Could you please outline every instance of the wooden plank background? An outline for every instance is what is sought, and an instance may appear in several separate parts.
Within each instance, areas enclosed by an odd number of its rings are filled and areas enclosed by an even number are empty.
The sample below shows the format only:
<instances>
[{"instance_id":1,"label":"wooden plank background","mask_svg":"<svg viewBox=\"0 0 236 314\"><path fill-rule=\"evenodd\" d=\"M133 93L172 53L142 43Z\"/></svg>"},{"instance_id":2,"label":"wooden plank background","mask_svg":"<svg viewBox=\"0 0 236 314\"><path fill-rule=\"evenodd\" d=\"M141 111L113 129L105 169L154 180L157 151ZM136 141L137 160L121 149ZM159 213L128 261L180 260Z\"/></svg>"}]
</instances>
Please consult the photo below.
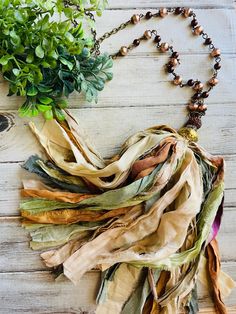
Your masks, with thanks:
<instances>
[{"instance_id":1,"label":"wooden plank background","mask_svg":"<svg viewBox=\"0 0 236 314\"><path fill-rule=\"evenodd\" d=\"M95 296L97 291L100 274L94 271L90 272L83 277L79 286L75 287L66 278L55 282L52 275L41 261L37 252L31 251L28 244L29 238L26 232L21 228L18 209L19 195L22 177L29 175L20 168L20 164L31 154L43 153L28 128L28 119L18 119L17 109L21 100L16 97L7 97L7 84L0 78L0 114L6 118L6 129L0 132L0 313L6 314L17 313L92 313L95 307ZM163 66L167 59L164 55L158 53L152 43L145 43L121 60L114 61L114 78L100 95L98 104L89 104L75 94L70 97L71 112L77 117L91 139L104 157L116 153L126 137L141 129L157 124L170 123L172 127L180 127L185 121L184 105L189 98L189 91L171 86L169 79L163 71ZM226 205L219 239L222 255L222 268L236 280L236 235L235 231L236 219L235 213L236 205L236 172L235 168L236 156L236 101L235 97L236 85L236 16L233 1L202 1L193 0L181 2L183 5L195 8L198 20L222 51L222 69L219 76L220 83L211 94L207 103L209 108L200 131L200 143L213 154L223 154L227 162L226 181ZM182 63L178 71L185 77L199 79L204 81L209 77L212 64L207 51L202 45L201 39L192 36L185 19L178 17L169 17L162 20L157 19L129 28L129 31L122 31L108 40L102 47L102 51L114 52L122 45L128 44L146 29L155 29L180 52ZM126 20L136 12L155 11L157 7L181 5L179 1L162 0L110 0L110 7L97 22L98 33L102 34ZM211 301L203 289L200 295L201 313L214 313ZM226 301L230 313L236 313L236 289ZM41 124L43 119L37 119ZM2 123L0 129L5 129Z\"/></svg>"}]
</instances>

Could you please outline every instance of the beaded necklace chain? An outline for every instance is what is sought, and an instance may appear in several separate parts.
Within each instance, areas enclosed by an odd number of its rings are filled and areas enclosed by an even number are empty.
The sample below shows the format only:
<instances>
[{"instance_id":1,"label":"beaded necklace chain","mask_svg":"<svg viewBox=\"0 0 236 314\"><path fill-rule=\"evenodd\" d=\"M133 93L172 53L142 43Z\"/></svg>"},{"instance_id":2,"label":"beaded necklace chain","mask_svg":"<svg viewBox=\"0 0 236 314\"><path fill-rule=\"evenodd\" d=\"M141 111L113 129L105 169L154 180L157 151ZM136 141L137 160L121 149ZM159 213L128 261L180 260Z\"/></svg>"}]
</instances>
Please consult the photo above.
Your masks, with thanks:
<instances>
[{"instance_id":1,"label":"beaded necklace chain","mask_svg":"<svg viewBox=\"0 0 236 314\"><path fill-rule=\"evenodd\" d=\"M131 50L140 45L141 42L153 39L157 49L163 53L170 53L169 62L165 66L166 72L173 76L173 84L181 88L188 87L194 91L190 101L187 105L187 109L189 113L189 118L184 127L179 130L179 133L191 140L196 141L198 137L196 131L202 126L201 117L205 114L207 107L204 101L209 95L210 92L218 82L217 78L221 65L220 49L216 48L212 42L212 40L197 21L195 12L190 8L184 8L178 7L176 8L162 8L153 13L149 11L144 14L135 14L127 21L123 23L118 27L111 30L112 31L107 32L98 39L96 39L96 32L93 32L95 43L93 51L96 55L100 55L100 44L106 39L124 29L129 25L136 25L143 19L148 20L155 18L163 18L170 14L183 16L185 18L191 18L190 26L193 35L200 36L204 39L204 45L209 47L210 55L215 61L211 78L206 83L206 88L204 91L204 85L201 81L192 79L183 80L181 76L176 73L176 69L180 62L179 53L173 49L175 48L166 42L163 42L161 37L156 30L146 30L141 37L134 39L130 45L121 47L118 51L110 56L114 59L126 56ZM90 13L92 19L93 17Z\"/></svg>"}]
</instances>

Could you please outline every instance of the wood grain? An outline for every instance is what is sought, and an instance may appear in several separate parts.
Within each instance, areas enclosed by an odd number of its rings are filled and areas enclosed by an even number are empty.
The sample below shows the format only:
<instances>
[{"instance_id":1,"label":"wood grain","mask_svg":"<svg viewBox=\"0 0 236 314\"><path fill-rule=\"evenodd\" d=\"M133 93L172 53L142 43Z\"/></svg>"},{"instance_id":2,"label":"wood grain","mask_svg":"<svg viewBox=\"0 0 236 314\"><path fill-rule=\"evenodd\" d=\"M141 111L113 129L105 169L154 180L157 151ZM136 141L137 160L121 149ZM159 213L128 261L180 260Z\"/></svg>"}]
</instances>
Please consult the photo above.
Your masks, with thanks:
<instances>
[{"instance_id":1,"label":"wood grain","mask_svg":"<svg viewBox=\"0 0 236 314\"><path fill-rule=\"evenodd\" d=\"M224 0L220 1L210 0L206 1L202 0L196 2L196 0L163 0L150 0L146 1L138 0L131 0L127 1L123 0L112 0L114 1L109 1L109 8L112 9L118 9L123 8L121 9L130 8L159 8L162 6L166 7L183 6L195 8L197 8L201 7L205 9L220 8L226 8L228 9L233 8L233 1L231 0Z\"/></svg>"},{"instance_id":2,"label":"wood grain","mask_svg":"<svg viewBox=\"0 0 236 314\"><path fill-rule=\"evenodd\" d=\"M0 303L0 314L21 313L93 313L95 308L95 300L100 274L96 272L87 272L77 288L65 279L55 282L51 273L47 271L37 252L33 252L29 247L29 237L27 232L21 228L18 215L19 193L22 178L28 175L19 165L31 154L44 154L29 129L27 119L19 119L16 111L23 100L18 97L7 97L8 86L0 77L0 114L4 116L2 127L0 134ZM137 131L156 124L170 123L174 127L179 128L185 121L185 107L190 95L189 90L174 88L169 82L169 78L162 69L168 58L157 52L152 42L148 42L135 49L128 57L118 60L114 65L114 78L100 95L98 104L89 104L75 94L71 95L69 102L72 114L79 119L81 125L104 157L110 156L118 151L125 138ZM219 77L220 82L207 101L209 108L207 114L203 119L203 126L200 132L200 144L214 154L221 154L225 156L227 166L226 171L226 206L219 238L224 270L236 280L236 250L234 245L236 238L235 228L236 220L235 212L236 206L236 183L235 179L236 145L235 133L236 127L236 18L233 1L229 0L219 1L212 0L204 1L190 0L186 1L158 0L110 0L110 7L97 22L98 35L100 35L130 18L132 14L158 8L164 6L190 6L196 9L198 20L222 51L222 70ZM180 52L181 58L179 73L186 79L191 77L205 81L210 77L212 64L206 47L202 46L202 38L194 38L188 28L186 19L175 17L162 20L154 19L119 33L102 45L102 51L113 52L142 34L145 29L157 29L163 39L169 42ZM200 313L210 314L215 312L206 291L200 290ZM236 289L226 301L229 314L236 314ZM38 124L42 124L42 119L37 119Z\"/></svg>"},{"instance_id":3,"label":"wood grain","mask_svg":"<svg viewBox=\"0 0 236 314\"><path fill-rule=\"evenodd\" d=\"M188 102L192 91L188 88L178 88L171 83L171 77L164 72L164 67L168 60L167 56L152 54L154 55L141 54L139 55L131 55L115 61L113 70L114 74L113 80L106 84L105 88L99 95L99 99L97 104L90 104L85 102L83 96L79 96L75 93L69 96L69 100L70 108L87 108L91 109L100 108L141 107L145 107L165 105L166 106L180 104L182 105ZM231 103L235 102L235 98L232 92L236 87L236 58L234 54L227 54L222 57L222 69L219 75L220 83L212 92L207 102L209 104L214 104ZM186 80L192 77L206 82L211 77L213 64L208 54L196 54L192 55L184 55L181 60L181 64L178 69L178 73ZM1 95L0 102L0 110L16 110L23 101L20 97L15 96L7 97L8 86L6 82L0 82L0 89ZM153 47L151 43L145 45Z\"/></svg>"},{"instance_id":4,"label":"wood grain","mask_svg":"<svg viewBox=\"0 0 236 314\"><path fill-rule=\"evenodd\" d=\"M100 152L102 156L106 157L110 156L119 150L119 148L127 137L133 134L137 131L159 124L168 124L171 120L171 126L177 128L181 127L186 120L186 114L184 105L173 105L165 106L157 105L155 106L113 108L94 108L90 110L89 108L74 109L70 111L78 120L91 140ZM203 119L203 127L199 130L200 144L202 145L213 154L221 154L230 155L235 153L235 139L234 134L236 127L236 107L233 102L228 104L216 104L209 106L208 113ZM39 153L42 151L28 127L28 121L20 119L15 112L11 112L14 116L14 125L9 131L2 135L0 134L1 141L0 152L1 155L0 162L24 161L29 155ZM43 119L34 119L39 126L43 124ZM104 130L109 130L105 135Z\"/></svg>"},{"instance_id":5,"label":"wood grain","mask_svg":"<svg viewBox=\"0 0 236 314\"><path fill-rule=\"evenodd\" d=\"M17 273L0 273L0 292L1 300L5 300L1 304L0 313L4 314L21 313L68 313L66 314L82 313L86 308L86 312L92 312L95 307L95 299L98 289L98 284L100 276L99 272L88 272L81 280L80 285L75 287L68 280L64 279L59 281L55 281L53 276L48 272L19 272Z\"/></svg>"},{"instance_id":6,"label":"wood grain","mask_svg":"<svg viewBox=\"0 0 236 314\"><path fill-rule=\"evenodd\" d=\"M5 301L1 304L0 313L4 314L21 313L51 313L67 313L65 314L83 313L83 310L87 314L87 311L92 312L95 307L95 296L98 289L98 283L100 274L96 271L87 273L81 280L80 284L77 287L70 283L67 279L63 278L59 281L55 282L53 277L50 272L44 271L37 271L35 272L0 273L0 291L1 299ZM205 310L201 313L215 313L212 307L212 303L209 297L206 293L206 289L199 293L200 306ZM235 289L227 300L227 304L229 308L228 314L234 314L235 306L236 293ZM228 262L226 263L222 263L222 269L227 272L230 272L236 280L235 263ZM232 312L230 309L232 306Z\"/></svg>"},{"instance_id":7,"label":"wood grain","mask_svg":"<svg viewBox=\"0 0 236 314\"><path fill-rule=\"evenodd\" d=\"M142 35L145 29L156 29L164 41L170 42L180 54L187 53L195 53L200 54L205 53L209 50L202 45L203 41L201 37L198 38L192 35L189 26L189 20L179 16L172 16L165 17L165 19L157 18L153 18L150 20L144 20L135 26L131 25L127 29L122 31L108 39L101 45L102 51L114 51L122 45L132 42L133 39ZM235 36L235 11L233 10L222 8L221 10L219 7L216 9L212 8L206 11L206 9L194 9L199 23L203 26L205 30L213 40L215 45L220 47L223 53L235 53L236 49L235 44L236 39ZM98 37L108 31L125 21L129 20L134 13L146 13L147 9L143 10L138 8L138 3L136 9L138 10L129 9L123 10L110 10L104 12L101 18L97 18L97 25ZM149 45L141 45L132 52L132 54L143 52L150 54L157 51L151 40ZM151 12L156 12L151 6L149 8ZM128 7L132 1L126 1ZM142 1L143 5L147 3L147 1ZM161 7L160 6L157 2L157 7Z\"/></svg>"}]
</instances>

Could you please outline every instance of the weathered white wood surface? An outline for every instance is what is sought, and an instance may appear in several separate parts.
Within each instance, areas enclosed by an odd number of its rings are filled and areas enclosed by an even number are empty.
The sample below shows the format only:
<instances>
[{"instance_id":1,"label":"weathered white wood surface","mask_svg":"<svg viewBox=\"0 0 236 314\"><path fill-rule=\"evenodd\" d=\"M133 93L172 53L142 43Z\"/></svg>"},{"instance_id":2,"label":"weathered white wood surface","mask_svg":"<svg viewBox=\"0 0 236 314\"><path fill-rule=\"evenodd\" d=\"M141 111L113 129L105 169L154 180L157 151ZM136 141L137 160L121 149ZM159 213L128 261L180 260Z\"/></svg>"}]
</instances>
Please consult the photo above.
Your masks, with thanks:
<instances>
[{"instance_id":1,"label":"weathered white wood surface","mask_svg":"<svg viewBox=\"0 0 236 314\"><path fill-rule=\"evenodd\" d=\"M53 277L40 260L38 253L29 249L27 233L21 228L18 213L19 190L21 186L21 178L27 175L19 166L30 155L35 153L43 154L27 126L28 120L18 119L17 110L20 100L15 97L6 97L7 85L0 78L0 111L8 120L8 128L0 133L0 313L84 313L92 312L95 307L94 300L98 288L99 272L90 272L85 275L79 286L75 287L65 279L55 282ZM114 78L101 94L97 105L84 103L83 98L72 94L70 102L73 113L78 119L103 156L108 156L118 151L125 138L136 131L156 124L169 123L174 127L180 127L185 120L184 104L189 100L189 91L171 86L163 69L166 57L158 53L151 42L140 46L127 57L116 62L114 66ZM229 0L221 1L210 0L206 1L186 1L154 0L110 0L110 7L98 22L98 33L101 34L129 18L134 12L143 12L150 9L153 11L160 6L181 4L194 7L199 20L222 51L222 70L220 74L220 83L207 101L209 108L200 133L200 143L212 153L224 155L227 163L226 176L226 207L219 239L222 255L222 268L236 280L236 235L235 231L236 219L236 172L235 168L236 158L236 101L235 97L236 85L236 16L233 2ZM103 51L114 52L122 45L129 43L146 29L155 29L180 52L182 61L179 71L184 77L206 80L209 76L212 63L208 56L206 47L202 46L201 39L192 37L186 20L178 17L169 17L163 20L152 20L120 33L107 41L102 47ZM200 297L201 313L214 313L209 297L203 289ZM236 313L236 290L226 301L230 313Z\"/></svg>"}]
</instances>

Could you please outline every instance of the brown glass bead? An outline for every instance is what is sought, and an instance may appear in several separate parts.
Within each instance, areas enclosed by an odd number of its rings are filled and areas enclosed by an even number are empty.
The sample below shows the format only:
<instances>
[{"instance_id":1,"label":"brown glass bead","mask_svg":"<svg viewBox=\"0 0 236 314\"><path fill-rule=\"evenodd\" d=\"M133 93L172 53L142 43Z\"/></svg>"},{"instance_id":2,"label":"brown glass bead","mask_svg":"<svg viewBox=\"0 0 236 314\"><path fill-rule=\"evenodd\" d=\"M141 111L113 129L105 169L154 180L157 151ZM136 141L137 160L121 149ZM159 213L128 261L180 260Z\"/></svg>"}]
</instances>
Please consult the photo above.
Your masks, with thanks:
<instances>
[{"instance_id":1,"label":"brown glass bead","mask_svg":"<svg viewBox=\"0 0 236 314\"><path fill-rule=\"evenodd\" d=\"M218 61L216 64L215 62L214 68L215 70L219 70L221 67L220 63Z\"/></svg>"},{"instance_id":2,"label":"brown glass bead","mask_svg":"<svg viewBox=\"0 0 236 314\"><path fill-rule=\"evenodd\" d=\"M150 39L152 36L152 34L150 30L146 30L144 33L144 35L143 35L145 39Z\"/></svg>"},{"instance_id":3,"label":"brown glass bead","mask_svg":"<svg viewBox=\"0 0 236 314\"><path fill-rule=\"evenodd\" d=\"M173 58L178 58L179 57L179 53L176 51L174 51L171 56Z\"/></svg>"},{"instance_id":4,"label":"brown glass bead","mask_svg":"<svg viewBox=\"0 0 236 314\"><path fill-rule=\"evenodd\" d=\"M147 19L151 19L153 16L153 15L149 10L145 15L146 20Z\"/></svg>"},{"instance_id":5,"label":"brown glass bead","mask_svg":"<svg viewBox=\"0 0 236 314\"><path fill-rule=\"evenodd\" d=\"M168 73L173 73L174 71L174 67L172 65L168 64L167 63L166 70Z\"/></svg>"},{"instance_id":6,"label":"brown glass bead","mask_svg":"<svg viewBox=\"0 0 236 314\"><path fill-rule=\"evenodd\" d=\"M133 42L133 44L135 47L139 46L140 42L140 40L139 39L135 39Z\"/></svg>"},{"instance_id":7,"label":"brown glass bead","mask_svg":"<svg viewBox=\"0 0 236 314\"><path fill-rule=\"evenodd\" d=\"M203 31L203 27L199 25L200 26L195 27L194 30L193 29L195 35L201 35Z\"/></svg>"},{"instance_id":8,"label":"brown glass bead","mask_svg":"<svg viewBox=\"0 0 236 314\"><path fill-rule=\"evenodd\" d=\"M165 8L161 8L159 11L160 18L161 17L165 17L168 13L167 9Z\"/></svg>"},{"instance_id":9,"label":"brown glass bead","mask_svg":"<svg viewBox=\"0 0 236 314\"><path fill-rule=\"evenodd\" d=\"M193 10L190 8L185 8L183 12L185 18L186 16L186 18L192 16L193 14Z\"/></svg>"},{"instance_id":10,"label":"brown glass bead","mask_svg":"<svg viewBox=\"0 0 236 314\"><path fill-rule=\"evenodd\" d=\"M195 82L193 79L189 79L187 82L188 87L189 86L193 86Z\"/></svg>"},{"instance_id":11,"label":"brown glass bead","mask_svg":"<svg viewBox=\"0 0 236 314\"><path fill-rule=\"evenodd\" d=\"M194 27L196 27L198 25L198 21L195 19L194 18L191 22L191 26Z\"/></svg>"},{"instance_id":12,"label":"brown glass bead","mask_svg":"<svg viewBox=\"0 0 236 314\"><path fill-rule=\"evenodd\" d=\"M205 93L204 91L201 95L202 98L207 98L209 95L209 93L205 91Z\"/></svg>"},{"instance_id":13,"label":"brown glass bead","mask_svg":"<svg viewBox=\"0 0 236 314\"><path fill-rule=\"evenodd\" d=\"M196 93L192 96L192 99L198 99L200 95L198 92Z\"/></svg>"},{"instance_id":14,"label":"brown glass bead","mask_svg":"<svg viewBox=\"0 0 236 314\"><path fill-rule=\"evenodd\" d=\"M212 44L212 40L209 36L207 39L206 37L204 44L207 45L208 45Z\"/></svg>"},{"instance_id":15,"label":"brown glass bead","mask_svg":"<svg viewBox=\"0 0 236 314\"><path fill-rule=\"evenodd\" d=\"M214 78L211 78L208 82L208 83L210 86L214 86L218 84L219 80L218 82L218 79L213 77Z\"/></svg>"},{"instance_id":16,"label":"brown glass bead","mask_svg":"<svg viewBox=\"0 0 236 314\"><path fill-rule=\"evenodd\" d=\"M178 6L175 10L175 14L178 15L182 13L183 12L183 8L179 7Z\"/></svg>"},{"instance_id":17,"label":"brown glass bead","mask_svg":"<svg viewBox=\"0 0 236 314\"><path fill-rule=\"evenodd\" d=\"M134 14L131 18L132 23L135 24L139 23L140 21L140 16L138 14Z\"/></svg>"},{"instance_id":18,"label":"brown glass bead","mask_svg":"<svg viewBox=\"0 0 236 314\"><path fill-rule=\"evenodd\" d=\"M156 35L154 39L154 42L159 43L161 41L161 37L158 35Z\"/></svg>"},{"instance_id":19,"label":"brown glass bead","mask_svg":"<svg viewBox=\"0 0 236 314\"><path fill-rule=\"evenodd\" d=\"M174 84L176 85L180 85L182 82L182 78L180 76L176 76L173 81Z\"/></svg>"},{"instance_id":20,"label":"brown glass bead","mask_svg":"<svg viewBox=\"0 0 236 314\"><path fill-rule=\"evenodd\" d=\"M119 51L122 56L126 56L128 53L128 48L126 46L122 46L120 49L120 51Z\"/></svg>"}]
</instances>

